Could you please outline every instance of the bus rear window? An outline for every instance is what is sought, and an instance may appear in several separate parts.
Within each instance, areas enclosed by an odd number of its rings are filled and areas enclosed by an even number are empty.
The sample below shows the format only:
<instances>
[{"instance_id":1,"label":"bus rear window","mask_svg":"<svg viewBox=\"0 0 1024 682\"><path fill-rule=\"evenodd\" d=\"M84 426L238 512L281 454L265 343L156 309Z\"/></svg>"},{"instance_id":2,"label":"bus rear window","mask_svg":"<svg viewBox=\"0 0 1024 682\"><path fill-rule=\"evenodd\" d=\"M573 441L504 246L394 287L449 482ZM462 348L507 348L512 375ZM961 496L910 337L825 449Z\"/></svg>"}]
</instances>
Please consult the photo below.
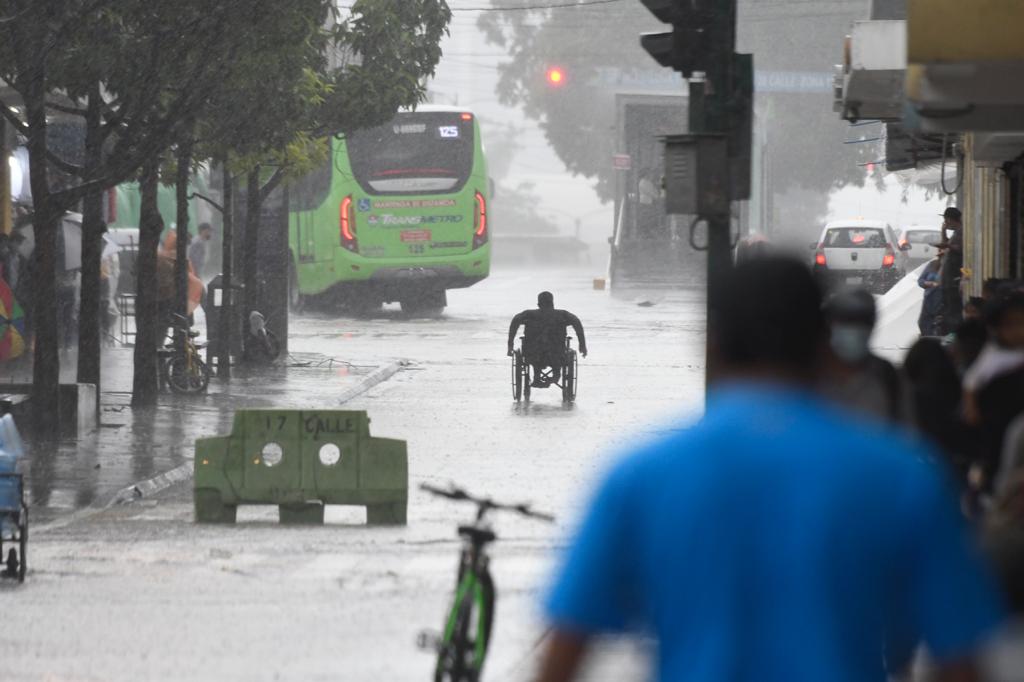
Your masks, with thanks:
<instances>
[{"instance_id":1,"label":"bus rear window","mask_svg":"<svg viewBox=\"0 0 1024 682\"><path fill-rule=\"evenodd\" d=\"M472 170L474 143L473 120L464 120L459 112L400 113L392 122L382 126L353 133L347 137L348 156L356 180L365 191L371 194L418 194L449 193L457 191L465 184Z\"/></svg>"}]
</instances>

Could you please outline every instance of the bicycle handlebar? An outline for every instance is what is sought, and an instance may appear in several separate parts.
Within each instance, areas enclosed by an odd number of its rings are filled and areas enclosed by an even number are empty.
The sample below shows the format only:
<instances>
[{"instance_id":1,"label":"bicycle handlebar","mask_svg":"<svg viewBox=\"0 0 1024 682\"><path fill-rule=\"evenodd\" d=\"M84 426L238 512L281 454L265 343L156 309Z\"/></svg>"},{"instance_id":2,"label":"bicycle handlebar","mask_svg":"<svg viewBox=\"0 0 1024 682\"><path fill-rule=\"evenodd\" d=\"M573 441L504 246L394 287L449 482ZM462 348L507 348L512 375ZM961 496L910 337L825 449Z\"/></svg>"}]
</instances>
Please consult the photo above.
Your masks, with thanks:
<instances>
[{"instance_id":1,"label":"bicycle handlebar","mask_svg":"<svg viewBox=\"0 0 1024 682\"><path fill-rule=\"evenodd\" d=\"M465 490L452 486L447 489L442 489L423 483L419 487L425 491L437 496L457 501L466 501L476 504L481 516L488 510L510 511L518 513L523 516L529 517L549 522L555 522L555 517L549 514L532 510L530 505L524 503L518 504L505 504L497 502L489 498L482 498L474 497Z\"/></svg>"}]
</instances>

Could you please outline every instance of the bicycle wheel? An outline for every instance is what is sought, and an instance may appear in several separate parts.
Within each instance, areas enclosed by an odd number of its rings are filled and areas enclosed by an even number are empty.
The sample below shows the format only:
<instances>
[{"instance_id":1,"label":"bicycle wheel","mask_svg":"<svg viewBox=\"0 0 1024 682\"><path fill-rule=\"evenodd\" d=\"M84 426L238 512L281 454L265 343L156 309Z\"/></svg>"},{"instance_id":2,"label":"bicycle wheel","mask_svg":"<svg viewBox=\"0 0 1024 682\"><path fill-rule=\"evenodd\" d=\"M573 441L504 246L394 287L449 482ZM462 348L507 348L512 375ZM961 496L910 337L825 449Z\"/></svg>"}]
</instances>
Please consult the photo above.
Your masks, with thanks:
<instances>
[{"instance_id":1,"label":"bicycle wheel","mask_svg":"<svg viewBox=\"0 0 1024 682\"><path fill-rule=\"evenodd\" d=\"M562 389L563 395L563 401L567 403L572 403L576 397L577 375L578 366L577 355L573 349L566 352L566 363L563 369Z\"/></svg>"},{"instance_id":2,"label":"bicycle wheel","mask_svg":"<svg viewBox=\"0 0 1024 682\"><path fill-rule=\"evenodd\" d=\"M494 593L493 584L489 575L476 576L468 573L459 587L445 627L434 678L435 682L478 682L487 652L493 620L492 614Z\"/></svg>"},{"instance_id":3,"label":"bicycle wheel","mask_svg":"<svg viewBox=\"0 0 1024 682\"><path fill-rule=\"evenodd\" d=\"M169 360L167 371L167 377L170 387L173 392L184 394L199 393L207 389L210 377L209 370L205 363L197 357L190 360L181 354Z\"/></svg>"},{"instance_id":4,"label":"bicycle wheel","mask_svg":"<svg viewBox=\"0 0 1024 682\"><path fill-rule=\"evenodd\" d=\"M488 570L484 568L479 577L479 591L480 625L477 638L477 674L479 675L485 661L491 640L491 636L494 620L496 600L496 594L493 580Z\"/></svg>"},{"instance_id":5,"label":"bicycle wheel","mask_svg":"<svg viewBox=\"0 0 1024 682\"><path fill-rule=\"evenodd\" d=\"M520 350L515 350L512 361L512 376L513 398L517 403L521 400L523 392L523 385L524 381L522 355Z\"/></svg>"}]
</instances>

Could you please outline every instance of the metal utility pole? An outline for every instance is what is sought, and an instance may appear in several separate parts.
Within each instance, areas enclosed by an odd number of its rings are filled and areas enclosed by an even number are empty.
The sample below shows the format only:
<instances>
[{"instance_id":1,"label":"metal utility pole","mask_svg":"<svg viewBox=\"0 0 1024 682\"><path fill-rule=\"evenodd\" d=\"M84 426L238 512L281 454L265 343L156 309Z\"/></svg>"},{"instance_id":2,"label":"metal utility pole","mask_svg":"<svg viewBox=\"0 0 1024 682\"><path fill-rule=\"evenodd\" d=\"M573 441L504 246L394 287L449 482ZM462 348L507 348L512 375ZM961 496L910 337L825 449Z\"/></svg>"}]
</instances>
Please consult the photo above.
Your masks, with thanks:
<instances>
[{"instance_id":1,"label":"metal utility pole","mask_svg":"<svg viewBox=\"0 0 1024 682\"><path fill-rule=\"evenodd\" d=\"M8 141L6 120L0 117L0 234L10 234L12 230L12 208L10 168L8 160L10 153Z\"/></svg>"},{"instance_id":2,"label":"metal utility pole","mask_svg":"<svg viewBox=\"0 0 1024 682\"><path fill-rule=\"evenodd\" d=\"M234 206L234 179L229 171L226 154L221 160L222 176L223 180L222 191L222 263L221 294L219 342L217 360L217 377L224 379L231 379L231 351L233 342L234 296L233 270Z\"/></svg>"},{"instance_id":3,"label":"metal utility pole","mask_svg":"<svg viewBox=\"0 0 1024 682\"><path fill-rule=\"evenodd\" d=\"M679 207L674 212L694 215L707 224L707 287L710 301L718 278L732 266L731 217L728 202L749 198L750 178L753 72L751 56L735 54L736 0L640 0L657 18L672 25L672 31L641 35L641 44L659 64L681 72L689 81L689 130L686 135L669 138L666 143L666 189L670 204ZM706 374L708 386L714 381L715 369L709 356ZM728 170L722 173L727 162Z\"/></svg>"}]
</instances>

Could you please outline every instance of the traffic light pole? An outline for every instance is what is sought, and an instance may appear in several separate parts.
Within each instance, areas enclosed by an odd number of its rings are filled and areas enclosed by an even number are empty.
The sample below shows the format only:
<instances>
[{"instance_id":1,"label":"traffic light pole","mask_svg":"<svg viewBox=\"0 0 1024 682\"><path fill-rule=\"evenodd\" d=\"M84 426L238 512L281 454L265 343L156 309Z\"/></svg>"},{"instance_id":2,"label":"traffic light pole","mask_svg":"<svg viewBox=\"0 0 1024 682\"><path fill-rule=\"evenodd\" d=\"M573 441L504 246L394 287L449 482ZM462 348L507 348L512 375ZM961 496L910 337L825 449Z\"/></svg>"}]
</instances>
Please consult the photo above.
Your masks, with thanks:
<instances>
[{"instance_id":1,"label":"traffic light pole","mask_svg":"<svg viewBox=\"0 0 1024 682\"><path fill-rule=\"evenodd\" d=\"M699 216L707 225L707 277L708 301L712 300L720 277L732 267L731 220L730 202L749 198L750 130L752 115L753 69L751 56L735 54L737 0L640 0L658 19L672 25L672 31L641 34L640 44L658 63L689 77L689 130L685 140L666 141L666 149L673 148L670 171L668 151L666 177L671 176L676 192L672 212ZM707 354L706 386L713 386L717 373L713 356ZM699 146L703 141L709 155L708 159L692 158L700 149L693 148L688 152L678 146L695 142ZM727 147L713 152L713 140L726 140ZM694 167L696 173L686 171Z\"/></svg>"},{"instance_id":2,"label":"traffic light pole","mask_svg":"<svg viewBox=\"0 0 1024 682\"><path fill-rule=\"evenodd\" d=\"M729 99L733 91L733 56L735 45L735 25L736 5L735 0L716 3L716 15L708 26L708 46L710 53L704 78L691 79L689 83L689 127L691 133L729 133L732 119L728 114L730 105ZM706 217L707 233L706 266L707 300L711 301L718 278L733 266L730 217L716 215ZM713 386L717 374L713 355L706 348L705 392ZM707 311L710 320L710 306Z\"/></svg>"}]
</instances>

